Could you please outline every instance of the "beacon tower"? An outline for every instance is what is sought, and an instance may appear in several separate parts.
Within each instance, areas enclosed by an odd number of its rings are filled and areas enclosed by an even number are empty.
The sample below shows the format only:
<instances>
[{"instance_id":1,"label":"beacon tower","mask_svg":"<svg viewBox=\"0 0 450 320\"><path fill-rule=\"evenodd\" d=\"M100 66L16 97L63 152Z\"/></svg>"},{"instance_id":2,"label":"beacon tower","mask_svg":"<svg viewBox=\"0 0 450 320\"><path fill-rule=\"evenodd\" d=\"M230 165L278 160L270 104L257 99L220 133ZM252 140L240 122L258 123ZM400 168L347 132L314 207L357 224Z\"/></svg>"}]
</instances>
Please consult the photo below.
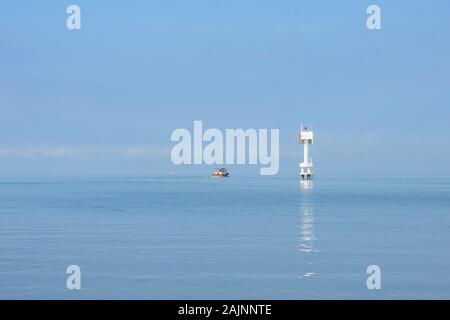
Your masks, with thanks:
<instances>
[{"instance_id":1,"label":"beacon tower","mask_svg":"<svg viewBox=\"0 0 450 320\"><path fill-rule=\"evenodd\" d=\"M309 155L309 145L313 143L313 132L306 127L302 126L300 130L298 135L299 143L304 145L304 158L303 162L299 164L300 170L300 181L312 181L313 177L313 166L312 159Z\"/></svg>"}]
</instances>

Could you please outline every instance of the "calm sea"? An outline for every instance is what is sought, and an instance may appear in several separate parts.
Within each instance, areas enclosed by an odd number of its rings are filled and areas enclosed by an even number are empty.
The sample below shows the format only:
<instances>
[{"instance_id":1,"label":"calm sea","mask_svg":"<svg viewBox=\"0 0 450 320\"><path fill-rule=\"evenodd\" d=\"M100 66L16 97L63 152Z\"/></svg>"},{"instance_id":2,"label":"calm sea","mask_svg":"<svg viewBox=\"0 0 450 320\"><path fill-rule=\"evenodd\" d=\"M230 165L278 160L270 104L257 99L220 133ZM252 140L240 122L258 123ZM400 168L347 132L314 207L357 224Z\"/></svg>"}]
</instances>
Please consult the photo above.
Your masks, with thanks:
<instances>
[{"instance_id":1,"label":"calm sea","mask_svg":"<svg viewBox=\"0 0 450 320\"><path fill-rule=\"evenodd\" d=\"M361 298L365 299L434 298L450 298L450 177L416 177L401 176L386 178L317 178L312 189L302 189L295 178L236 177L213 179L205 177L87 178L2 178L0 184L0 298L64 299L97 298L170 299L260 299ZM81 291L66 289L66 267L77 264L81 269ZM378 265L381 269L381 290L368 290L366 284L368 265Z\"/></svg>"}]
</instances>

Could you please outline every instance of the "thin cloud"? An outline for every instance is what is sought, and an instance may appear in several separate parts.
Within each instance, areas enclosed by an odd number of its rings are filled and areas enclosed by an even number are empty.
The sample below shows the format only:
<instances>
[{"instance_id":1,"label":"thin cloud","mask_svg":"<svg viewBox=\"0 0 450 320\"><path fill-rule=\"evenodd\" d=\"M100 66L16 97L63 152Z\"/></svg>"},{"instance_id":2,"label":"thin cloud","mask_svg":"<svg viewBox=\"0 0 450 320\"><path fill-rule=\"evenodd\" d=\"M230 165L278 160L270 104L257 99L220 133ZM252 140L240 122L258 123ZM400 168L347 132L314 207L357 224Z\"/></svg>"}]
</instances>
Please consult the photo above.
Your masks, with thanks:
<instances>
[{"instance_id":1,"label":"thin cloud","mask_svg":"<svg viewBox=\"0 0 450 320\"><path fill-rule=\"evenodd\" d=\"M119 147L89 146L84 147L42 147L0 148L0 157L11 157L31 159L42 159L51 158L56 159L60 158L87 157L110 156L118 157L141 158L145 158L166 156L170 156L170 148L166 147L150 146L123 146Z\"/></svg>"},{"instance_id":2,"label":"thin cloud","mask_svg":"<svg viewBox=\"0 0 450 320\"><path fill-rule=\"evenodd\" d=\"M0 148L0 156L12 157L25 158L62 158L67 157L76 153L76 150L72 148Z\"/></svg>"}]
</instances>

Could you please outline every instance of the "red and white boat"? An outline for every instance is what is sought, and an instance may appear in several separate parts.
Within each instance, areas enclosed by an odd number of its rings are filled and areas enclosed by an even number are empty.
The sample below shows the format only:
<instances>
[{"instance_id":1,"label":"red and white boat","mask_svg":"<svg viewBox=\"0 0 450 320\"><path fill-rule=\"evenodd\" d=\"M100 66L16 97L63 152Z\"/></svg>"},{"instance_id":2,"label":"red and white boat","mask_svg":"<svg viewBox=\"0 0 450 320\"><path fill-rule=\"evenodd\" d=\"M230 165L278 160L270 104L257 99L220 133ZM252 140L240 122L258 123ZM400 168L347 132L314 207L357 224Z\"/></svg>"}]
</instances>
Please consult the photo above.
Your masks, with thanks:
<instances>
[{"instance_id":1,"label":"red and white boat","mask_svg":"<svg viewBox=\"0 0 450 320\"><path fill-rule=\"evenodd\" d=\"M228 177L229 175L229 174L226 169L222 167L223 168L218 168L212 173L211 177L217 177L221 178L224 177Z\"/></svg>"}]
</instances>

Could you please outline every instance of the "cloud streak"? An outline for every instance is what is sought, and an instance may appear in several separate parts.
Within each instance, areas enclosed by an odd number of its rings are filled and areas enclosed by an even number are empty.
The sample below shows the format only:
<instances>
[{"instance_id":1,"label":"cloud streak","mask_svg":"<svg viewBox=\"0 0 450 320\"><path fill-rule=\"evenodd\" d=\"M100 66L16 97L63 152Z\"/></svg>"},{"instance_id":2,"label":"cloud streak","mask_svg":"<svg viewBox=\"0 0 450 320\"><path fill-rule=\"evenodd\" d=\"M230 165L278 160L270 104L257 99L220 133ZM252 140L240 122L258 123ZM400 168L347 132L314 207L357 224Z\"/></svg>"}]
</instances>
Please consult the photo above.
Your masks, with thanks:
<instances>
[{"instance_id":1,"label":"cloud streak","mask_svg":"<svg viewBox=\"0 0 450 320\"><path fill-rule=\"evenodd\" d=\"M89 146L87 147L23 147L19 148L9 147L0 147L0 157L20 158L29 159L58 159L80 157L115 156L133 158L146 158L166 156L170 155L170 147L138 146L125 146L117 147Z\"/></svg>"},{"instance_id":2,"label":"cloud streak","mask_svg":"<svg viewBox=\"0 0 450 320\"><path fill-rule=\"evenodd\" d=\"M72 148L0 148L0 157L13 157L34 159L35 158L62 158L67 157L74 154L76 150Z\"/></svg>"}]
</instances>

